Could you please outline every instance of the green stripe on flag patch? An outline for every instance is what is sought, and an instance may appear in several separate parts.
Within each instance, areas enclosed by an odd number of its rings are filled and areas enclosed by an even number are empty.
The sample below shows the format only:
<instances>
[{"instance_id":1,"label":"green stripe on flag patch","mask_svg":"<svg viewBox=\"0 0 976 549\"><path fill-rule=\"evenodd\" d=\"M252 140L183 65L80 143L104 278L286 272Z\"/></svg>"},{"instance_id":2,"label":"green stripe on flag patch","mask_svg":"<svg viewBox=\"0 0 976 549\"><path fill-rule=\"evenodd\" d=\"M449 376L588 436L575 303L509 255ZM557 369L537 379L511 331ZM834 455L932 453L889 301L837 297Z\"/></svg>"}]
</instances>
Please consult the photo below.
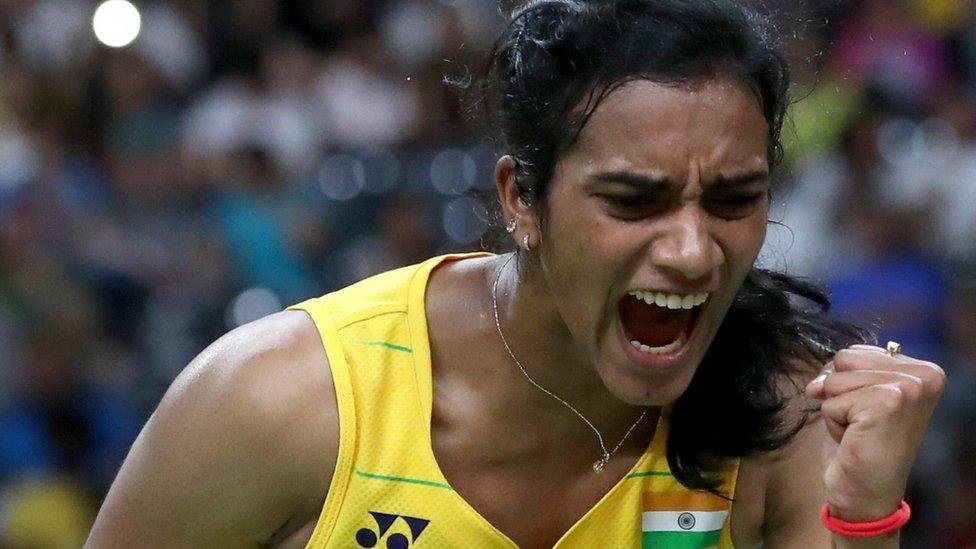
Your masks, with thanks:
<instances>
[{"instance_id":1,"label":"green stripe on flag patch","mask_svg":"<svg viewBox=\"0 0 976 549\"><path fill-rule=\"evenodd\" d=\"M642 549L702 549L717 546L721 535L721 530L697 532L662 531L642 533Z\"/></svg>"}]
</instances>

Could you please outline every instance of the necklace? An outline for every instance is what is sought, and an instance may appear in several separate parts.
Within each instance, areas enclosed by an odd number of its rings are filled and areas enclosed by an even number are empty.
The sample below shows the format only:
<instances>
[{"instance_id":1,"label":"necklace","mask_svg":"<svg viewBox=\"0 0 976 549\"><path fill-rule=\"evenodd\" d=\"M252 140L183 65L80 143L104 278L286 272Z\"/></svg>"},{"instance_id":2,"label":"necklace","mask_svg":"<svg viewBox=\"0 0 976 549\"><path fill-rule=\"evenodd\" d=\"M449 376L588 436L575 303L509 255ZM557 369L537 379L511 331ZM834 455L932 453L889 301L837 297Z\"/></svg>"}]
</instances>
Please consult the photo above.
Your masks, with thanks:
<instances>
[{"instance_id":1,"label":"necklace","mask_svg":"<svg viewBox=\"0 0 976 549\"><path fill-rule=\"evenodd\" d=\"M535 387L567 407L587 425L597 436L602 452L602 457L592 465L593 471L598 474L602 472L612 456L621 446L631 433L644 418L647 412L646 407L633 425L629 428L620 441L612 450L608 451L601 433L585 416L569 403L541 385L533 379L515 355L506 339L501 327L497 302L497 288L501 274L514 256L514 254L505 262L496 275L493 283L491 293L495 324L502 343L511 358L528 381Z\"/></svg>"}]
</instances>

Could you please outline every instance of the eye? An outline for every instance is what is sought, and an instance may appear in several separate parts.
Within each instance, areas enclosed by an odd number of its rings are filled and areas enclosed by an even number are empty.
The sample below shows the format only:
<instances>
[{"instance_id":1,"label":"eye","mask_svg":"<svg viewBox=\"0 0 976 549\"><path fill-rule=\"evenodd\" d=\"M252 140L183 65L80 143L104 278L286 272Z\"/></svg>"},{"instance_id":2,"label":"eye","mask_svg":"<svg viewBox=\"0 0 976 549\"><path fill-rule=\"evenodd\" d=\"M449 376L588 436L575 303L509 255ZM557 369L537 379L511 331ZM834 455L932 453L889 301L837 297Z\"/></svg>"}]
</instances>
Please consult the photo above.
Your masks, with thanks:
<instances>
[{"instance_id":1,"label":"eye","mask_svg":"<svg viewBox=\"0 0 976 549\"><path fill-rule=\"evenodd\" d=\"M636 209L646 206L650 201L645 195L608 195L603 197L610 205L623 209Z\"/></svg>"},{"instance_id":2,"label":"eye","mask_svg":"<svg viewBox=\"0 0 976 549\"><path fill-rule=\"evenodd\" d=\"M634 220L652 215L667 208L667 200L662 197L643 193L632 193L630 194L612 194L600 195L599 198L607 205L610 215L627 220Z\"/></svg>"}]
</instances>

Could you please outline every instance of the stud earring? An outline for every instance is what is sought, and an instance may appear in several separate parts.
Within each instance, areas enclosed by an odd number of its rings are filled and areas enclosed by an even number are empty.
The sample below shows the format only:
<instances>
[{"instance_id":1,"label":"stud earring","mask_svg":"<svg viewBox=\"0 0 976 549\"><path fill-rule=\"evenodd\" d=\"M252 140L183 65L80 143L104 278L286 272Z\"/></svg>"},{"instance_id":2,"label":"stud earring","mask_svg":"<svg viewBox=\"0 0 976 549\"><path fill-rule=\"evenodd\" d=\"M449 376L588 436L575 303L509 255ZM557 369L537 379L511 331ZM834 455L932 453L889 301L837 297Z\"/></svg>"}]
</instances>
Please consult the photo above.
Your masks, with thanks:
<instances>
[{"instance_id":1,"label":"stud earring","mask_svg":"<svg viewBox=\"0 0 976 549\"><path fill-rule=\"evenodd\" d=\"M514 233L517 227L517 218L513 218L510 223L506 226L506 232L510 234Z\"/></svg>"}]
</instances>

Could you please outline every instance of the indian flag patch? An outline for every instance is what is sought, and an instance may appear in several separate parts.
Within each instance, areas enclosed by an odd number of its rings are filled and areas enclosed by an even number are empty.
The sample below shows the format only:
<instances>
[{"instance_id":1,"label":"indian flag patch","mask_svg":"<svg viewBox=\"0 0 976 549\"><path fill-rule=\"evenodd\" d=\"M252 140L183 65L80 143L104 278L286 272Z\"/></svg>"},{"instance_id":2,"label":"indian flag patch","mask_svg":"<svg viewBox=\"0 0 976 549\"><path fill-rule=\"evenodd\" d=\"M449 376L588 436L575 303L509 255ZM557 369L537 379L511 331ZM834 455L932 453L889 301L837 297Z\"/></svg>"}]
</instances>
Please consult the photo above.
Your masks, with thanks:
<instances>
[{"instance_id":1,"label":"indian flag patch","mask_svg":"<svg viewBox=\"0 0 976 549\"><path fill-rule=\"evenodd\" d=\"M730 502L707 492L681 491L677 492L648 492L643 494L642 521L642 549L699 549L715 547L719 544L721 533L729 511Z\"/></svg>"}]
</instances>

